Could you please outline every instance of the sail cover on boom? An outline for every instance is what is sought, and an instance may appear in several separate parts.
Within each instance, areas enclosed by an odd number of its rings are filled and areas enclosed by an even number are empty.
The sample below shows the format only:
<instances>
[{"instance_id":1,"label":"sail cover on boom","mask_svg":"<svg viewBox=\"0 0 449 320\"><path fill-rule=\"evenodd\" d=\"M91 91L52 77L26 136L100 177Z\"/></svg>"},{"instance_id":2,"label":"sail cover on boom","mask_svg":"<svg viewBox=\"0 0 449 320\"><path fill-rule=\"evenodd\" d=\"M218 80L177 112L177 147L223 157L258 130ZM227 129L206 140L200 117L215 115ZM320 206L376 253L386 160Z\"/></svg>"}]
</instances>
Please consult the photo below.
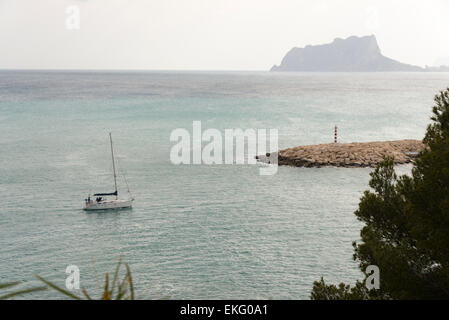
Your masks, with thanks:
<instances>
[{"instance_id":1,"label":"sail cover on boom","mask_svg":"<svg viewBox=\"0 0 449 320\"><path fill-rule=\"evenodd\" d=\"M118 194L118 192L116 191L112 193L99 193L93 195L95 196L117 196Z\"/></svg>"}]
</instances>

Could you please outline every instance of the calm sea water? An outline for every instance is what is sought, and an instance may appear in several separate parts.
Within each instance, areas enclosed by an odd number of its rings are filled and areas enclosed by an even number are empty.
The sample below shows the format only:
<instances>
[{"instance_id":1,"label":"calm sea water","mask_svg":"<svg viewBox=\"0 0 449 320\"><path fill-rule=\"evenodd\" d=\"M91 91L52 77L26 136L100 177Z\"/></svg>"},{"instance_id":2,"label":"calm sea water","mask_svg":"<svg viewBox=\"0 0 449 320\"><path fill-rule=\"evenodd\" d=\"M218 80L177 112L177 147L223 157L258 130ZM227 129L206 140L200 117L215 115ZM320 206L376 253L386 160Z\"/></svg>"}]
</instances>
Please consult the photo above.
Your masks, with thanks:
<instances>
[{"instance_id":1,"label":"calm sea water","mask_svg":"<svg viewBox=\"0 0 449 320\"><path fill-rule=\"evenodd\" d=\"M434 94L449 85L449 74L389 73L361 74L301 74L186 72L26 72L1 71L0 77L0 282L21 280L32 286L36 272L64 287L67 265L77 265L81 271L81 286L98 293L104 272L112 272L120 255L130 264L139 298L169 297L176 299L246 298L307 299L314 281L323 276L330 282L353 282L362 276L352 258L352 241L359 239L360 224L353 214L362 193L367 187L370 169L322 168L308 169L281 167L275 176L260 176L257 166L220 165L208 166L172 165L169 159L171 130L184 127L191 131L193 120L201 120L204 128L278 128L280 148L304 144L329 143L333 138L333 125L338 124L341 142L422 138L429 119ZM119 168L126 176L136 201L133 209L117 212L87 213L81 210L87 192L110 192L113 188L108 138L109 130L113 133ZM48 291L33 298L59 298L58 294ZM125 191L123 181L119 179L119 192ZM399 172L407 172L410 167L398 167Z\"/></svg>"}]
</instances>

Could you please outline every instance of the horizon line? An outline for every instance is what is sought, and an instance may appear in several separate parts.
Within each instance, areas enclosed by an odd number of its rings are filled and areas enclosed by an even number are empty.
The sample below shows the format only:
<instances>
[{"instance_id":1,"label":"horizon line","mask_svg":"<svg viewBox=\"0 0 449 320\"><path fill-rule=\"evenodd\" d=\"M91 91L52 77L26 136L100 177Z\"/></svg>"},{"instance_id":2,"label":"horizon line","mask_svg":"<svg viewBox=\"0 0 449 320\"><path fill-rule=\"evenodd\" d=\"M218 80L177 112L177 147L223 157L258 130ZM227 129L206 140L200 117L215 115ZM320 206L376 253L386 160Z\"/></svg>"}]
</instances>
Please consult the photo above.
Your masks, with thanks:
<instances>
[{"instance_id":1,"label":"horizon line","mask_svg":"<svg viewBox=\"0 0 449 320\"><path fill-rule=\"evenodd\" d=\"M187 73L191 72L200 73L217 72L224 73L251 72L256 73L279 74L336 74L353 73L357 74L370 73L403 73L420 73L424 72L431 73L448 73L449 71L429 71L421 67L422 70L418 71L275 71L258 69L260 70L235 70L205 69L62 69L56 68L48 69L42 68L44 69L33 68L29 69L25 68L0 68L0 72L137 72L143 72L180 73Z\"/></svg>"},{"instance_id":2,"label":"horizon line","mask_svg":"<svg viewBox=\"0 0 449 320\"><path fill-rule=\"evenodd\" d=\"M191 71L196 72L270 72L270 69L255 69L251 70L245 69L135 69L133 68L129 69L123 68L112 69L114 68L109 69L103 68L96 69L82 68L76 69L78 68L66 68L68 69L62 68L0 68L0 71L138 71L149 72L147 71L154 72L152 71L161 72L187 72Z\"/></svg>"}]
</instances>

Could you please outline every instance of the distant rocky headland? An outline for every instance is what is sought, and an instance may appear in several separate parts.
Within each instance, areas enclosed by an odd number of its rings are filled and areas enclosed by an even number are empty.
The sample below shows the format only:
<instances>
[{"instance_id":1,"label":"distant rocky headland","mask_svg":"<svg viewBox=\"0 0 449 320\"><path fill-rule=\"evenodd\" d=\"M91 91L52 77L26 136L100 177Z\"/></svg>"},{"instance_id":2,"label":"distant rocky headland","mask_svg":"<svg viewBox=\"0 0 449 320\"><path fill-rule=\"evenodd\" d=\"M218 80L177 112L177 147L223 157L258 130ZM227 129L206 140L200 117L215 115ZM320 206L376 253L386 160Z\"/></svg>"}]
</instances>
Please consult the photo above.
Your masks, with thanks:
<instances>
[{"instance_id":1,"label":"distant rocky headland","mask_svg":"<svg viewBox=\"0 0 449 320\"><path fill-rule=\"evenodd\" d=\"M279 66L276 65L271 68L271 71L298 72L422 72L426 71L430 72L449 71L449 67L429 67L423 68L416 66L402 63L384 56L381 52L375 35L360 37L352 36L346 39L337 38L332 43L312 46L310 45L303 48L293 48L286 54Z\"/></svg>"},{"instance_id":2,"label":"distant rocky headland","mask_svg":"<svg viewBox=\"0 0 449 320\"><path fill-rule=\"evenodd\" d=\"M345 167L374 167L385 158L392 158L395 164L403 164L411 162L418 153L424 149L424 144L418 140L400 140L396 141L373 142L359 143L327 144L300 146L278 151L278 164L299 167L322 167L326 166ZM269 162L270 154L255 157L261 162Z\"/></svg>"}]
</instances>

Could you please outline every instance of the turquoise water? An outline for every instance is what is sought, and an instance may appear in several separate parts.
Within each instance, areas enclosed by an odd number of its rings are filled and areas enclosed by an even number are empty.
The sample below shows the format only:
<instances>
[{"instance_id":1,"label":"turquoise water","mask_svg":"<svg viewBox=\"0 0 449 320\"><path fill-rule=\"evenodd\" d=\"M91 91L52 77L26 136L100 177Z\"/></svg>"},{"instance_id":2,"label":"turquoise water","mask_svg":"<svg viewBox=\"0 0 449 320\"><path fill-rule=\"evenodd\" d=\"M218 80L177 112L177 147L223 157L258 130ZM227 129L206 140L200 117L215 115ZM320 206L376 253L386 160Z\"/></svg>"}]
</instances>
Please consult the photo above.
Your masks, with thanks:
<instances>
[{"instance_id":1,"label":"turquoise water","mask_svg":"<svg viewBox=\"0 0 449 320\"><path fill-rule=\"evenodd\" d=\"M359 239L360 224L353 214L362 193L367 187L370 169L321 168L311 169L281 167L275 176L259 176L259 166L237 165L173 165L169 159L171 131L178 128L192 129L192 120L201 120L204 128L278 128L280 148L304 144L327 143L333 140L333 125L338 124L341 142L422 138L429 119L434 94L449 85L449 74L416 73L334 74L283 74L239 72L55 72L1 71L0 77L0 192L2 199L0 214L0 282L19 280L34 284L33 275L37 273L64 287L67 265L77 265L81 271L81 285L94 293L100 289L103 272L112 272L121 253L132 269L138 298L169 296L174 299L248 298L308 299L313 282L323 276L328 280L353 282L362 276L352 258L352 241ZM81 210L86 193L94 191L111 192L113 187L108 139L108 131L113 132L119 170L125 173L135 200L134 209L115 212L87 213ZM54 292L49 291L32 297L59 298ZM119 192L125 195L126 187L119 178ZM398 171L407 172L410 167L398 167Z\"/></svg>"}]
</instances>

